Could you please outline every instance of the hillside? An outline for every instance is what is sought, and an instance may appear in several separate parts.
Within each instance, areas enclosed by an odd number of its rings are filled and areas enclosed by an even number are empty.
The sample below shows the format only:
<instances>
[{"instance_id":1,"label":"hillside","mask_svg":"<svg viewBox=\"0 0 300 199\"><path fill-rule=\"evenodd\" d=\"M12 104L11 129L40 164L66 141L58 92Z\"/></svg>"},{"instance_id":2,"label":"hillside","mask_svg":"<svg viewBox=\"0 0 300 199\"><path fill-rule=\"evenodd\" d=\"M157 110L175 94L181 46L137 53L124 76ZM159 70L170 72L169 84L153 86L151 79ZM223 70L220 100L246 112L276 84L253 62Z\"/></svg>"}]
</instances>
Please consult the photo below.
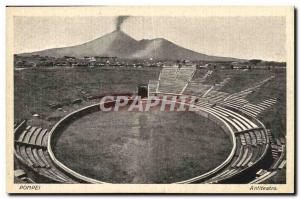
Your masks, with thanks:
<instances>
[{"instance_id":1,"label":"hillside","mask_svg":"<svg viewBox=\"0 0 300 199\"><path fill-rule=\"evenodd\" d=\"M145 40L145 39L138 41L134 39L122 31L117 30L103 36L94 40L87 42L83 44L69 47L57 48L49 49L35 52L19 54L22 56L26 56L35 55L56 57L71 56L77 57L92 56L106 56L123 58L130 59L146 59L151 58L165 60L170 60L187 59L192 60L215 61L237 61L240 59L226 57L222 57L212 56L196 52L179 46L163 38L159 38L150 40Z\"/></svg>"}]
</instances>

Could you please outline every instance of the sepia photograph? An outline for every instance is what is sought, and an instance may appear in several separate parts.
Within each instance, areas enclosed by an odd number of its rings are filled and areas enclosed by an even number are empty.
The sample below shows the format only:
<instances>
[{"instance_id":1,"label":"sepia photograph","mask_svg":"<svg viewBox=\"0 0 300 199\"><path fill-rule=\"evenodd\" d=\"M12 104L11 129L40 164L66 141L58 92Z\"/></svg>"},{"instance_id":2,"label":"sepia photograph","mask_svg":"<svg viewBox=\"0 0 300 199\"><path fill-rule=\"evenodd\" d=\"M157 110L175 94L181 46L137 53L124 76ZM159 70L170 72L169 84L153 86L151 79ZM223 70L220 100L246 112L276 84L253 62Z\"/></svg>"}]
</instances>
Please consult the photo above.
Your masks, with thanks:
<instances>
[{"instance_id":1,"label":"sepia photograph","mask_svg":"<svg viewBox=\"0 0 300 199\"><path fill-rule=\"evenodd\" d=\"M250 193L294 193L294 52L294 7L102 7L7 7L7 109L7 172L8 192L13 193Z\"/></svg>"}]
</instances>

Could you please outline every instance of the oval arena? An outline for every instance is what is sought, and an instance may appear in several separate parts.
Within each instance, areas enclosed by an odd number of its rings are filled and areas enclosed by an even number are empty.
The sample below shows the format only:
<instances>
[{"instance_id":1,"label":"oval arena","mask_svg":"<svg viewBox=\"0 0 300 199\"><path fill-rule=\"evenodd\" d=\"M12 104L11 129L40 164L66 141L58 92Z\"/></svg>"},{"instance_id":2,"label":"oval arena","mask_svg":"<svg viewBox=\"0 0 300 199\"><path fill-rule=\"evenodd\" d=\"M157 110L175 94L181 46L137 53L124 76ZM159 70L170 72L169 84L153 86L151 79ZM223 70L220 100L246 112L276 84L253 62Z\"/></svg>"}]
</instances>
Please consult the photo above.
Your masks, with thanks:
<instances>
[{"instance_id":1,"label":"oval arena","mask_svg":"<svg viewBox=\"0 0 300 199\"><path fill-rule=\"evenodd\" d=\"M265 78L254 86L232 94L220 91L213 87L197 82L197 87L193 79L196 69L192 67L182 67L176 70L176 84L169 80L174 71L174 67L165 67L160 72L158 81L149 81L147 88L147 96L135 101L136 93L128 94L115 93L110 100L102 102L103 96L93 97L93 101L89 105L76 107L54 124L51 130L29 125L24 121L15 124L15 155L18 160L39 176L44 181L59 183L133 183L137 184L172 183L261 183L272 177L285 166L285 139L278 139L275 147L271 132L264 125L257 116L260 112L276 103L276 99L268 99L256 105L248 103L244 98L250 93L258 89L274 77ZM211 75L212 71L207 71L202 78ZM157 99L158 103L153 103L153 96ZM123 102L118 98L121 94Z\"/></svg>"},{"instance_id":2,"label":"oval arena","mask_svg":"<svg viewBox=\"0 0 300 199\"><path fill-rule=\"evenodd\" d=\"M59 122L50 133L51 142L47 149L53 150L52 157L57 163L63 167L69 167L65 170L79 177L83 173L93 179L82 178L91 182L95 179L100 182L127 183L173 183L187 180L197 176L199 179L210 174L212 170L219 170L227 161L227 156L232 156L232 149L234 142L229 128L222 124L220 120L214 115L209 115L204 111L200 110L196 112L170 112L168 109L164 111L159 110L161 102L146 112L134 111L128 111L125 105L117 112L112 111L108 112L101 111L98 104L87 107L72 113ZM116 101L105 103L106 108L116 106ZM141 100L139 103L145 107L148 100ZM220 147L216 148L209 143L216 142ZM93 165L87 172L85 169L86 165ZM175 109L179 108L181 102L176 102ZM212 156L206 156L209 150ZM134 100L129 100L129 104L134 103ZM71 120L79 117L75 115L80 115L79 119ZM78 155L78 159L73 157ZM211 129L209 132L205 129Z\"/></svg>"}]
</instances>

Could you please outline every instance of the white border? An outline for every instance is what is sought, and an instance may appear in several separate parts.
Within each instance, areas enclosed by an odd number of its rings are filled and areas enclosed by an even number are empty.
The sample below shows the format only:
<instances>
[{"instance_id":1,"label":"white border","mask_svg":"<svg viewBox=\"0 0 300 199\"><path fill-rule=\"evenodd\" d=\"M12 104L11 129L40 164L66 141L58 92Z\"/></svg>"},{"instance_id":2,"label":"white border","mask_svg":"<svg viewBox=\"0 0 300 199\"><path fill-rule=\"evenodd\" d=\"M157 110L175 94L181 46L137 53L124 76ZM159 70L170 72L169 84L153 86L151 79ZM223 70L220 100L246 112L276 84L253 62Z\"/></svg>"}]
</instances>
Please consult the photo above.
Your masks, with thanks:
<instances>
[{"instance_id":1,"label":"white border","mask_svg":"<svg viewBox=\"0 0 300 199\"><path fill-rule=\"evenodd\" d=\"M131 0L130 2L126 1L118 0L103 0L100 2L96 0L71 0L73 1L65 0L27 0L25 3L24 0L2 0L0 3L0 23L1 21L0 38L0 50L2 57L0 60L1 65L0 70L0 77L1 81L0 88L1 92L0 97L1 116L0 117L0 127L5 131L0 134L1 145L0 150L0 161L3 163L7 162L5 157L6 153L5 145L6 147L6 137L5 133L6 123L6 108L5 104L6 90L6 80L5 76L6 72L5 49L5 6L8 5L89 5L93 4L108 5L172 5L295 5L299 9L300 5L300 0L275 0L267 2L268 1L254 0L246 0L242 1L238 0L203 0L199 1L195 0L184 0L186 1L172 0L165 1L159 0ZM9 197L6 192L6 170L3 166L0 170L0 194L1 198L7 198ZM114 198L118 196L101 196L104 197ZM300 143L300 137L298 134L297 139L298 137L297 143ZM297 160L299 160L299 151L297 151ZM297 27L299 27L299 18L297 21ZM132 198L132 196L126 196L123 198ZM298 118L296 123L300 123L300 119ZM17 198L24 198L27 196L21 196ZM41 198L44 196L38 196L34 198ZM299 57L299 49L296 56ZM297 75L298 77L300 73L298 69ZM78 196L78 198L82 198L85 196ZM259 198L265 198L265 196L260 196ZM299 92L299 84L298 86L297 92ZM218 198L221 196L216 196L213 198ZM296 45L298 46L299 38ZM146 196L138 196L144 198ZM158 196L158 198L162 198L162 196ZM300 188L297 186L297 191ZM284 196L285 199L289 196ZM208 198L205 195L204 198ZM248 195L243 197L249 197ZM299 10L298 11L298 17L299 15Z\"/></svg>"}]
</instances>

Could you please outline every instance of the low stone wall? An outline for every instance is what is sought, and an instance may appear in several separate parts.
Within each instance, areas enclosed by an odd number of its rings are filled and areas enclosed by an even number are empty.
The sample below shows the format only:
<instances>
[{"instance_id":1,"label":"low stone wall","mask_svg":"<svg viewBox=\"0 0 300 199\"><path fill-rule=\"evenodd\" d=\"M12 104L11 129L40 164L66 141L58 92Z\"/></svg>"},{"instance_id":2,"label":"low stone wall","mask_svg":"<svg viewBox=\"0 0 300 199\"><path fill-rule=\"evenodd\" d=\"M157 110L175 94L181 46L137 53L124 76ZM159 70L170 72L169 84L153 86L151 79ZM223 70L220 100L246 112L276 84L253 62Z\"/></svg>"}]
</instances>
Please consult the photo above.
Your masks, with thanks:
<instances>
[{"instance_id":1,"label":"low stone wall","mask_svg":"<svg viewBox=\"0 0 300 199\"><path fill-rule=\"evenodd\" d=\"M196 112L203 117L207 118L212 121L218 124L228 135L231 139L232 144L233 146L231 152L224 162L222 163L217 167L210 171L206 173L188 180L182 181L177 183L181 184L190 183L200 182L210 178L210 177L214 175L221 170L230 163L235 154L236 148L236 140L235 135L233 131L229 125L221 118L214 114L209 112L204 108L202 109L198 109L200 110Z\"/></svg>"},{"instance_id":2,"label":"low stone wall","mask_svg":"<svg viewBox=\"0 0 300 199\"><path fill-rule=\"evenodd\" d=\"M66 166L58 160L56 158L53 152L52 148L55 148L56 142L60 135L68 125L77 119L82 117L86 115L97 111L101 111L100 108L100 103L88 106L75 111L67 115L58 122L51 130L49 134L48 145L48 150L50 157L56 166L60 168L65 172L71 175L80 180L90 183L104 183L106 182L99 181L82 175L72 170ZM190 183L198 181L209 177L215 174L223 168L228 164L229 164L235 153L236 147L236 142L233 130L222 119L215 115L206 111L205 109L199 109L196 113L203 117L207 118L213 121L217 124L227 133L231 140L233 146L231 152L227 158L224 162L214 169L204 174L188 180L180 182L175 183ZM104 103L106 108L115 106L116 101L110 101ZM185 104L185 106L189 106L189 104ZM129 99L130 103L133 101ZM180 103L179 101L175 103Z\"/></svg>"},{"instance_id":3,"label":"low stone wall","mask_svg":"<svg viewBox=\"0 0 300 199\"><path fill-rule=\"evenodd\" d=\"M65 172L71 175L80 180L90 183L105 183L82 175L72 170L66 166L58 160L56 158L53 152L52 148L55 147L57 139L58 139L61 133L63 133L64 128L65 128L72 122L77 119L86 115L100 110L100 107L99 109L100 104L93 104L95 105L88 106L75 111L67 115L58 122L51 130L49 134L48 143L48 152L51 158L55 165L62 169Z\"/></svg>"}]
</instances>

